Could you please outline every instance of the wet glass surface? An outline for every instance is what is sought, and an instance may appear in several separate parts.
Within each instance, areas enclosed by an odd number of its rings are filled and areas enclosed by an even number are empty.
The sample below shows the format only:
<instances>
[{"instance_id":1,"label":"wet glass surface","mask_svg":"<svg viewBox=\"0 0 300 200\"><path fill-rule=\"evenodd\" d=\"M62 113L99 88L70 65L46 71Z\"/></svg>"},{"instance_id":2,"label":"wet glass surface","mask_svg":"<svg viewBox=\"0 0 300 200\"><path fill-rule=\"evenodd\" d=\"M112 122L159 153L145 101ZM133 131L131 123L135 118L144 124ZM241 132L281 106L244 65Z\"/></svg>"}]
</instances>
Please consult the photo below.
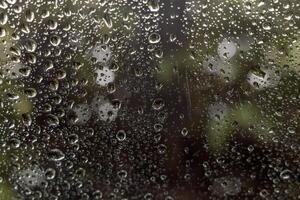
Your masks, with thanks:
<instances>
[{"instance_id":1,"label":"wet glass surface","mask_svg":"<svg viewBox=\"0 0 300 200\"><path fill-rule=\"evenodd\" d=\"M0 0L0 200L28 199L63 200L192 200L215 199L277 199L281 200L300 199L300 30L300 2L295 0L66 0Z\"/></svg>"}]
</instances>

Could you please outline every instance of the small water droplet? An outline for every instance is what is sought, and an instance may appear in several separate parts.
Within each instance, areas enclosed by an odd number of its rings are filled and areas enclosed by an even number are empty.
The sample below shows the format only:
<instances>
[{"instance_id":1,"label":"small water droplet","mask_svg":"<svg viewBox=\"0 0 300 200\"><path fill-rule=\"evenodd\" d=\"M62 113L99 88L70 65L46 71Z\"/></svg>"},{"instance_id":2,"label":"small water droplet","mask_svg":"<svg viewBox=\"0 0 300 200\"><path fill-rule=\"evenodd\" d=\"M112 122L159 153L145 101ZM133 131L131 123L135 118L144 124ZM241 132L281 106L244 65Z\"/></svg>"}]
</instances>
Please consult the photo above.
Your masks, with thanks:
<instances>
[{"instance_id":1,"label":"small water droplet","mask_svg":"<svg viewBox=\"0 0 300 200\"><path fill-rule=\"evenodd\" d=\"M188 132L188 129L187 128L183 128L181 131L181 133L183 136L187 136Z\"/></svg>"},{"instance_id":2,"label":"small water droplet","mask_svg":"<svg viewBox=\"0 0 300 200\"><path fill-rule=\"evenodd\" d=\"M123 130L119 130L116 135L116 137L118 140L119 141L124 141L126 138L126 132Z\"/></svg>"}]
</instances>

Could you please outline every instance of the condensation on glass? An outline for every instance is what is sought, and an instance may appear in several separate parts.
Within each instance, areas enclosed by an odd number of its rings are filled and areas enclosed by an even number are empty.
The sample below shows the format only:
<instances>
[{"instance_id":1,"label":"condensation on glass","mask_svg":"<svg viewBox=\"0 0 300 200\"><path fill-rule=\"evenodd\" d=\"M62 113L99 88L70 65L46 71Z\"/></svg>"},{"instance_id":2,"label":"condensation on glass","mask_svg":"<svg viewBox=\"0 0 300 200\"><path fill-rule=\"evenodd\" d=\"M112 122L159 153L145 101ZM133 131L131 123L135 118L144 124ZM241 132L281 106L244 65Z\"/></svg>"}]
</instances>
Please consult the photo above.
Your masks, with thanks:
<instances>
[{"instance_id":1,"label":"condensation on glass","mask_svg":"<svg viewBox=\"0 0 300 200\"><path fill-rule=\"evenodd\" d=\"M300 2L295 0L46 0L0 0L0 200L28 199L61 200L176 200L231 199L300 199L300 26Z\"/></svg>"}]
</instances>

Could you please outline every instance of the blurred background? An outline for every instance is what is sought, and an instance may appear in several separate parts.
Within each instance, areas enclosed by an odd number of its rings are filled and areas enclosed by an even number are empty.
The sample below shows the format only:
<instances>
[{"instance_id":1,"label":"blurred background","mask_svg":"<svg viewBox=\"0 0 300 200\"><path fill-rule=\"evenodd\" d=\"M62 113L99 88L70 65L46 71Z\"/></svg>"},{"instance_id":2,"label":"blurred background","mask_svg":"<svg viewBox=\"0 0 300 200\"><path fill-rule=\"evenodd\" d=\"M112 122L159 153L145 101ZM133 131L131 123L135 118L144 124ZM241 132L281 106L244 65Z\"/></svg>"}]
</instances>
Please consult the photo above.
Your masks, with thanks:
<instances>
[{"instance_id":1,"label":"blurred background","mask_svg":"<svg viewBox=\"0 0 300 200\"><path fill-rule=\"evenodd\" d=\"M144 200L269 199L287 200L300 198L300 30L300 1L294 0L85 0L0 0L0 200L28 199L63 200Z\"/></svg>"}]
</instances>

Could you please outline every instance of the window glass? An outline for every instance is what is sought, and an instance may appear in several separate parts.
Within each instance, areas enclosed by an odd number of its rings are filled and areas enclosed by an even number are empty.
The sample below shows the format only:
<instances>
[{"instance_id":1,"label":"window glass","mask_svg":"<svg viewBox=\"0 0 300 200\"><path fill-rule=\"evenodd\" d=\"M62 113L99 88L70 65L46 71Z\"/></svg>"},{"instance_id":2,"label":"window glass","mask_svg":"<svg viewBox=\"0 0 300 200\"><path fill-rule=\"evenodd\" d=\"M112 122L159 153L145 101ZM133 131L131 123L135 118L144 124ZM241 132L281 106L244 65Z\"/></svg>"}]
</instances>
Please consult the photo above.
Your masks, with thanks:
<instances>
[{"instance_id":1,"label":"window glass","mask_svg":"<svg viewBox=\"0 0 300 200\"><path fill-rule=\"evenodd\" d=\"M237 199L300 199L300 193L300 19L300 2L296 0L0 0L0 200L33 200L37 199L54 200L170 200Z\"/></svg>"}]
</instances>

